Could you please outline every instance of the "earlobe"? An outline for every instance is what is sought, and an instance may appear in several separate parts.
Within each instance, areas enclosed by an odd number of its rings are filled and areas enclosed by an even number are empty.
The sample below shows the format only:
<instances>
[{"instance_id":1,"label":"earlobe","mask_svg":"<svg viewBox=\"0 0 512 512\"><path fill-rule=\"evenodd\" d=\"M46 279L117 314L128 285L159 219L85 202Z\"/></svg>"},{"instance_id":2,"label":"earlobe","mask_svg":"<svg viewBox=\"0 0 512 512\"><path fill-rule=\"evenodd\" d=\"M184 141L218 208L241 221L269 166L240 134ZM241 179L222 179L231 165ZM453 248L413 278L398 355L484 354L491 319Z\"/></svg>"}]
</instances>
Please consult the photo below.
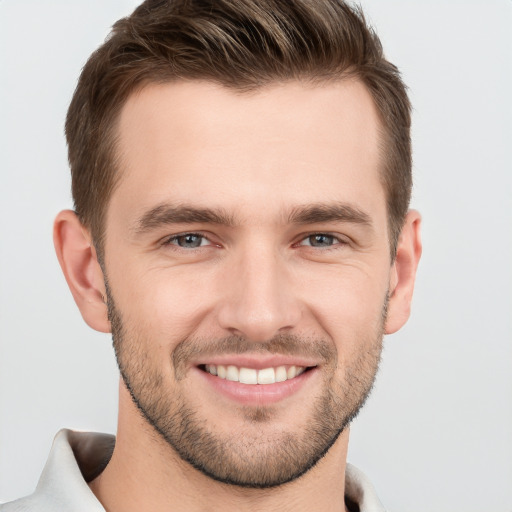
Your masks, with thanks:
<instances>
[{"instance_id":1,"label":"earlobe","mask_svg":"<svg viewBox=\"0 0 512 512\"><path fill-rule=\"evenodd\" d=\"M54 225L54 244L58 259L73 297L86 323L92 328L101 332L110 332L110 323L108 319L107 309L104 298L106 296L103 273L98 261L96 251L91 242L90 235L72 210L64 210L57 215Z\"/></svg>"},{"instance_id":2,"label":"earlobe","mask_svg":"<svg viewBox=\"0 0 512 512\"><path fill-rule=\"evenodd\" d=\"M386 335L396 332L405 324L409 317L412 298L417 268L421 256L422 248L420 232L421 216L416 210L410 210L407 215L398 243L396 257L391 270L389 289L389 295L388 312L385 330Z\"/></svg>"}]
</instances>

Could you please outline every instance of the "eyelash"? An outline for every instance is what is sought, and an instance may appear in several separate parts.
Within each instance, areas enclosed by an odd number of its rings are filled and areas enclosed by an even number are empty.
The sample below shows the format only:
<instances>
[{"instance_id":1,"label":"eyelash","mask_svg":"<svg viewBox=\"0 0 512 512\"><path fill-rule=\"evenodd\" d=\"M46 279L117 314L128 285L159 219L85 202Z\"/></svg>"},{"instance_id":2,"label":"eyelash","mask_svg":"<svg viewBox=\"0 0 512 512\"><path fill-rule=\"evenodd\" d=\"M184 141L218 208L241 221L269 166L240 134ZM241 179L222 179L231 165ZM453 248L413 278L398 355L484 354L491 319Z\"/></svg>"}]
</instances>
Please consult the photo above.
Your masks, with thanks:
<instances>
[{"instance_id":1,"label":"eyelash","mask_svg":"<svg viewBox=\"0 0 512 512\"><path fill-rule=\"evenodd\" d=\"M163 245L168 246L174 246L179 249L189 250L191 249L195 249L203 247L202 241L207 240L212 246L216 244L212 244L208 237L200 233L192 232L187 232L180 234L174 235L163 240ZM201 239L201 242L199 246L190 248L181 247L176 243L180 238L184 238L186 237L197 237Z\"/></svg>"},{"instance_id":2,"label":"eyelash","mask_svg":"<svg viewBox=\"0 0 512 512\"><path fill-rule=\"evenodd\" d=\"M316 232L304 236L297 242L293 244L293 247L308 247L313 249L318 248L325 251L330 250L335 250L342 246L346 246L349 242L335 235L327 232ZM199 249L205 246L201 243L204 241L208 241L210 246L218 246L220 245L212 243L210 239L203 234L195 232L187 232L171 236L163 240L162 245L167 246L173 246L177 249L188 250ZM333 240L333 244L323 247L319 247L312 245L302 243L314 237L325 237ZM184 238L187 237L197 237L201 239L199 246L187 248L179 246L177 242L180 238Z\"/></svg>"},{"instance_id":3,"label":"eyelash","mask_svg":"<svg viewBox=\"0 0 512 512\"><path fill-rule=\"evenodd\" d=\"M339 248L348 244L348 242L336 235L326 232L318 232L316 233L309 234L301 239L297 244L294 244L294 246L299 246L315 248L315 246L303 244L303 242L309 239L316 237L325 237L333 240L333 244L325 247L320 247L320 249L325 250L335 250Z\"/></svg>"}]
</instances>

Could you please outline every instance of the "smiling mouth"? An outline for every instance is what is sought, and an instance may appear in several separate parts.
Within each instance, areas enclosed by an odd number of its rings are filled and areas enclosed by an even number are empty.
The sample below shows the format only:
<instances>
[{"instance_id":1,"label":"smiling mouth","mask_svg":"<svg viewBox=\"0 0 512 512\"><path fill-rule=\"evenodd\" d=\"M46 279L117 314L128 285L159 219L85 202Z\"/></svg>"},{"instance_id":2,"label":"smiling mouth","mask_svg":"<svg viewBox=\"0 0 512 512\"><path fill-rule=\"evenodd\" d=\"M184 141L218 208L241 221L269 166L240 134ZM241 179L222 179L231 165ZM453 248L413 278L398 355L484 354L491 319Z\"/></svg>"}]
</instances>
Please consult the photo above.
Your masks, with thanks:
<instances>
[{"instance_id":1,"label":"smiling mouth","mask_svg":"<svg viewBox=\"0 0 512 512\"><path fill-rule=\"evenodd\" d=\"M260 369L256 369L236 366L232 365L223 365L205 364L199 366L200 369L210 374L219 378L234 382L251 385L263 385L279 383L294 379L305 372L316 367L310 367L290 365L285 365Z\"/></svg>"}]
</instances>

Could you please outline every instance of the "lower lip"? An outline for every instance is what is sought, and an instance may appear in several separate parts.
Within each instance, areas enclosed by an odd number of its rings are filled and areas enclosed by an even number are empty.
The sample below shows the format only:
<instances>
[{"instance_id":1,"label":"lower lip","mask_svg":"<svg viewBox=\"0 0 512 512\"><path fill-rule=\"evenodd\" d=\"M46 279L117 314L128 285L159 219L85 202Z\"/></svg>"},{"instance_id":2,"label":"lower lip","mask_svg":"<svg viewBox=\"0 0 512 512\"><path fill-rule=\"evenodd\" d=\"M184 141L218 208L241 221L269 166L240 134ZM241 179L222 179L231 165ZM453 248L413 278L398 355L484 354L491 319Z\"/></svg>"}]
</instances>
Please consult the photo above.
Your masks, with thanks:
<instances>
[{"instance_id":1,"label":"lower lip","mask_svg":"<svg viewBox=\"0 0 512 512\"><path fill-rule=\"evenodd\" d=\"M291 396L298 392L306 382L310 380L317 372L316 368L313 368L292 379L282 382L270 384L257 384L251 385L220 378L197 368L196 369L211 387L216 391L230 399L245 405L262 405L273 404Z\"/></svg>"}]
</instances>

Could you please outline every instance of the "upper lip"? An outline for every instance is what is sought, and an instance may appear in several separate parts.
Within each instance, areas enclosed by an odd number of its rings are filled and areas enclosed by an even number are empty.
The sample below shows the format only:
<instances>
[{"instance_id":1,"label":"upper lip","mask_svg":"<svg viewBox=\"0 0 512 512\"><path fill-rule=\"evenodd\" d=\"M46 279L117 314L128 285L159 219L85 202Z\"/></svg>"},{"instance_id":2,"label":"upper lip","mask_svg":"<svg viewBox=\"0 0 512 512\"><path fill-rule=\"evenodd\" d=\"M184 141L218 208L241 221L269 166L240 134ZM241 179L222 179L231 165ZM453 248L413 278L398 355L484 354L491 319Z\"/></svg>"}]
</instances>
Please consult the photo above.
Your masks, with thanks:
<instances>
[{"instance_id":1,"label":"upper lip","mask_svg":"<svg viewBox=\"0 0 512 512\"><path fill-rule=\"evenodd\" d=\"M307 358L298 356L286 355L277 355L261 356L261 354L255 355L243 355L237 354L235 355L225 355L213 356L206 358L197 360L194 364L196 366L207 365L222 365L227 366L232 365L238 367L250 368L259 370L272 367L287 366L296 365L294 366L311 367L318 366L320 362Z\"/></svg>"}]
</instances>

